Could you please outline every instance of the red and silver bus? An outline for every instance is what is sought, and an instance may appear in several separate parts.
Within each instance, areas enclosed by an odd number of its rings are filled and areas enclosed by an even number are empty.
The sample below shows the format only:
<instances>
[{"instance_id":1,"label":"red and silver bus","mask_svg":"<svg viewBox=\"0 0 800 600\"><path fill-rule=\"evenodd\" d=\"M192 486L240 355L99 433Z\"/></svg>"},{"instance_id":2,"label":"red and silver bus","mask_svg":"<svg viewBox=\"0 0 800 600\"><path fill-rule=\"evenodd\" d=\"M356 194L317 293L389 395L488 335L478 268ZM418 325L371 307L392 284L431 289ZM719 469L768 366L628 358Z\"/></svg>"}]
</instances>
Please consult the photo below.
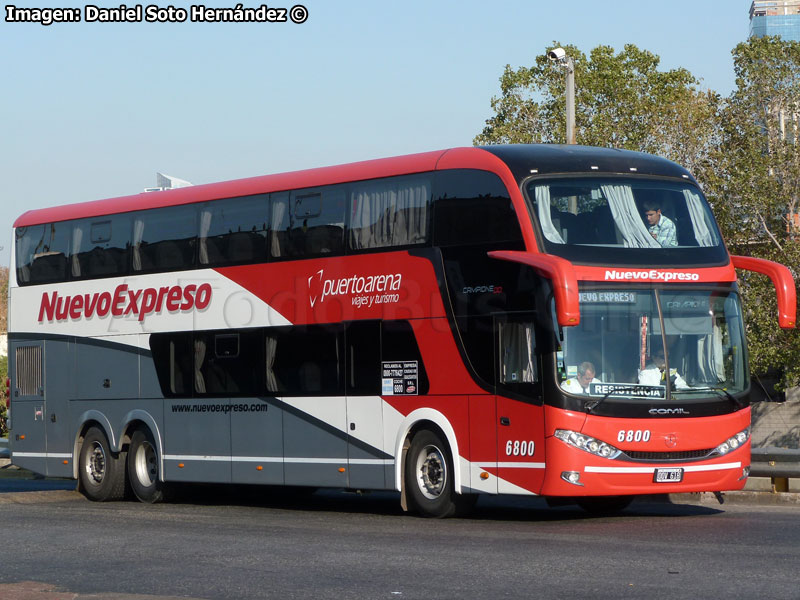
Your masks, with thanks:
<instances>
[{"instance_id":1,"label":"red and silver bus","mask_svg":"<svg viewBox=\"0 0 800 600\"><path fill-rule=\"evenodd\" d=\"M634 495L743 488L751 463L748 359L735 267L767 274L776 286L781 326L795 326L795 285L787 268L766 261L728 254L706 199L691 174L674 163L646 154L576 146L522 145L461 148L29 211L16 220L9 297L12 462L40 474L77 478L84 495L101 502L133 494L145 503L162 500L175 482L201 482L398 490L403 506L427 516L449 516L481 494L539 495L607 509L624 506Z\"/></svg>"}]
</instances>

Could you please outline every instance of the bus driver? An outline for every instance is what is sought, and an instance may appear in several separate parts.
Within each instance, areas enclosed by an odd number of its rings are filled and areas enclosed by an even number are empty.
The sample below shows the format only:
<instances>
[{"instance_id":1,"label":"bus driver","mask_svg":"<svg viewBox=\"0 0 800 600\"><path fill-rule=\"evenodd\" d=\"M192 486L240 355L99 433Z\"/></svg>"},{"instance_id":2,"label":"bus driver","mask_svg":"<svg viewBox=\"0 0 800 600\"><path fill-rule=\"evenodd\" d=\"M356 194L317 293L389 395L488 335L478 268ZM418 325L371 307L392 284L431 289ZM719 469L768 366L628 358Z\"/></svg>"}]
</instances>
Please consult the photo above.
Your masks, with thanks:
<instances>
[{"instance_id":1,"label":"bus driver","mask_svg":"<svg viewBox=\"0 0 800 600\"><path fill-rule=\"evenodd\" d=\"M561 383L561 388L568 392L575 394L589 394L589 388L591 383L601 383L601 380L595 378L595 368L593 363L587 361L580 364L578 368L578 374L576 378L571 378L566 380Z\"/></svg>"}]
</instances>

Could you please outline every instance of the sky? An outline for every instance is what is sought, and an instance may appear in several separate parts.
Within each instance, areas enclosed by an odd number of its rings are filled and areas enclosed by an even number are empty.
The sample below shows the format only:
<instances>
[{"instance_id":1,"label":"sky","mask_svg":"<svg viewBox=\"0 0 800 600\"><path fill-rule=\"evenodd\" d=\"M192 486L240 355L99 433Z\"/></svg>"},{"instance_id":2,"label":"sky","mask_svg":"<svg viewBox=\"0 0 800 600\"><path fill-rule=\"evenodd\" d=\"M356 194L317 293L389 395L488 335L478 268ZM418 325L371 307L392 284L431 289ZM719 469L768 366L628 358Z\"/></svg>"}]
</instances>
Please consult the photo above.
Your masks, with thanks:
<instances>
[{"instance_id":1,"label":"sky","mask_svg":"<svg viewBox=\"0 0 800 600\"><path fill-rule=\"evenodd\" d=\"M118 23L84 22L86 2L14 2L17 8L67 7L80 9L81 23L10 23L5 3L0 29L0 265L9 265L12 223L26 210L139 193L155 185L157 171L199 184L459 146L469 146L492 114L490 100L499 94L499 80L505 66L529 66L555 42L577 45L584 53L601 44L620 50L628 42L661 56L661 70L684 67L700 80L702 87L727 95L735 88L731 50L748 35L750 0L574 0L559 3L540 0L407 0L400 2L369 0L299 0L307 10L306 22L260 23L142 22ZM237 4L229 0L207 0L206 8L232 8ZM269 7L290 9L294 4L278 0ZM96 6L119 7L120 3L97 2ZM258 2L244 1L245 8L262 6ZM173 1L172 6L187 8L191 5ZM169 1L151 5L166 9Z\"/></svg>"}]
</instances>

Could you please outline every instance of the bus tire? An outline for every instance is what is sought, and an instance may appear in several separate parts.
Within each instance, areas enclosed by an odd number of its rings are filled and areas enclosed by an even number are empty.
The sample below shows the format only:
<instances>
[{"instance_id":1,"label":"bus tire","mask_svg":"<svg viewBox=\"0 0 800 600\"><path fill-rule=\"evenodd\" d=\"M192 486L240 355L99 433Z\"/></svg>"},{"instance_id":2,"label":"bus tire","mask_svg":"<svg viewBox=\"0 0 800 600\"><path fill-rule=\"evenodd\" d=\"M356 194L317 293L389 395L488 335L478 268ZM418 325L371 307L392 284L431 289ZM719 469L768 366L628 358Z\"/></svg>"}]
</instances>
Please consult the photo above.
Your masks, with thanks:
<instances>
[{"instance_id":1,"label":"bus tire","mask_svg":"<svg viewBox=\"0 0 800 600\"><path fill-rule=\"evenodd\" d=\"M456 495L454 491L453 462L448 446L437 433L424 429L415 434L406 455L404 471L404 482L407 492L407 497L411 509L424 517L439 518L450 517L467 510L474 502L474 497Z\"/></svg>"},{"instance_id":2,"label":"bus tire","mask_svg":"<svg viewBox=\"0 0 800 600\"><path fill-rule=\"evenodd\" d=\"M610 515L615 514L625 509L633 500L635 496L629 496L611 496L581 497L576 499L576 503L584 510L589 513L595 515Z\"/></svg>"},{"instance_id":3,"label":"bus tire","mask_svg":"<svg viewBox=\"0 0 800 600\"><path fill-rule=\"evenodd\" d=\"M79 489L89 500L101 502L119 500L125 496L126 488L126 477L125 470L126 460L125 453L112 453L109 443L105 434L100 428L93 426L85 434L79 455Z\"/></svg>"},{"instance_id":4,"label":"bus tire","mask_svg":"<svg viewBox=\"0 0 800 600\"><path fill-rule=\"evenodd\" d=\"M131 489L136 497L143 503L158 503L166 500L165 485L160 480L160 472L158 454L154 440L150 431L146 429L140 429L135 431L131 439L128 455L128 474Z\"/></svg>"}]
</instances>

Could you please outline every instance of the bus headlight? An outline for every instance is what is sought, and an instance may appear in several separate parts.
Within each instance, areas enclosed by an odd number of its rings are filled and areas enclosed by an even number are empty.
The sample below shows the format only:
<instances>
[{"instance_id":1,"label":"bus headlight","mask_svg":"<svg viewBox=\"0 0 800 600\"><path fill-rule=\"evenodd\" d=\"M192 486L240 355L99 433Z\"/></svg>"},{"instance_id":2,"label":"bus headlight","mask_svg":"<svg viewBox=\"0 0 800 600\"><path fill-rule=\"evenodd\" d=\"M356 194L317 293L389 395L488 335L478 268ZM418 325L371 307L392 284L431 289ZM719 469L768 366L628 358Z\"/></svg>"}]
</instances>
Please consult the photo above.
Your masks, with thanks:
<instances>
[{"instance_id":1,"label":"bus headlight","mask_svg":"<svg viewBox=\"0 0 800 600\"><path fill-rule=\"evenodd\" d=\"M750 437L750 429L749 427L744 430L727 439L727 440L716 447L714 452L720 455L724 455L742 446Z\"/></svg>"},{"instance_id":2,"label":"bus headlight","mask_svg":"<svg viewBox=\"0 0 800 600\"><path fill-rule=\"evenodd\" d=\"M569 445L597 456L609 459L613 459L622 454L620 450L600 440L572 431L559 429L554 432L555 437L561 440Z\"/></svg>"}]
</instances>

